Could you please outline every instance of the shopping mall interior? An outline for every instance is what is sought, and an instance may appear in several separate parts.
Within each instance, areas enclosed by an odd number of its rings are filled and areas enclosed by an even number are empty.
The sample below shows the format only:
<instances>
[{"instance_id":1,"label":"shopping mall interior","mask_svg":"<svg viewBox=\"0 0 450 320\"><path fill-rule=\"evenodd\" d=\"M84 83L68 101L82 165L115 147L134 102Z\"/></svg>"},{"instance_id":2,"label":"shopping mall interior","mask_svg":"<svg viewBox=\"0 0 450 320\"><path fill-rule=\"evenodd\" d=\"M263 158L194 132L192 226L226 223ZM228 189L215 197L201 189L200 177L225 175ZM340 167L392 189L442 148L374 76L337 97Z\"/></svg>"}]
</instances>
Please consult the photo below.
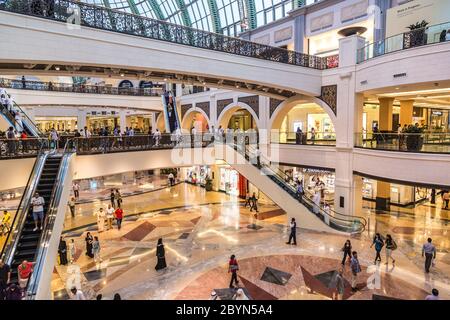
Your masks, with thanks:
<instances>
[{"instance_id":1,"label":"shopping mall interior","mask_svg":"<svg viewBox=\"0 0 450 320\"><path fill-rule=\"evenodd\" d=\"M0 127L0 300L333 300L450 300L450 1L431 0L147 0L139 2L132 0L5 0L0 2Z\"/></svg>"}]
</instances>

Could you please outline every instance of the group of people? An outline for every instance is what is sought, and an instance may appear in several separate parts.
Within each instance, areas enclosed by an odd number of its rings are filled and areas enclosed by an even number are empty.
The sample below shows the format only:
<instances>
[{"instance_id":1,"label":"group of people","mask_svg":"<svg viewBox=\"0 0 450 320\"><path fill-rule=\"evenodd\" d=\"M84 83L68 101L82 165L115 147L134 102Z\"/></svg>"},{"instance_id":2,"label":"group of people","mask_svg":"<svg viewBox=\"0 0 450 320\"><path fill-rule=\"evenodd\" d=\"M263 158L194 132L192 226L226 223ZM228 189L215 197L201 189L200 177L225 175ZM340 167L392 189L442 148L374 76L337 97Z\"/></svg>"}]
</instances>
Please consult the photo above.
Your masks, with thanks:
<instances>
[{"instance_id":1,"label":"group of people","mask_svg":"<svg viewBox=\"0 0 450 320\"><path fill-rule=\"evenodd\" d=\"M111 230L113 227L113 223L115 219L118 230L122 229L121 228L124 213L122 208L118 205L115 209L110 203L105 211L102 206L96 214L97 218L97 222L98 232L102 232L105 231L105 222L106 222L108 230Z\"/></svg>"},{"instance_id":2,"label":"group of people","mask_svg":"<svg viewBox=\"0 0 450 320\"><path fill-rule=\"evenodd\" d=\"M307 133L304 133L300 127L297 127L297 129L295 133L295 143L298 145L307 143ZM315 144L316 136L316 132L315 128L312 127L310 131L310 138L311 144Z\"/></svg>"},{"instance_id":3,"label":"group of people","mask_svg":"<svg viewBox=\"0 0 450 320\"><path fill-rule=\"evenodd\" d=\"M62 237L60 239L59 247L58 245L59 263L61 265L67 265L68 263L72 264L74 262L77 248L76 247L74 239L71 239L68 244L67 244L66 240Z\"/></svg>"},{"instance_id":4,"label":"group of people","mask_svg":"<svg viewBox=\"0 0 450 320\"><path fill-rule=\"evenodd\" d=\"M253 212L254 209L256 213L260 212L258 211L258 207L257 205L258 199L255 192L254 191L252 195L250 195L250 192L247 192L245 198L244 208L247 208L247 205L250 209L250 212Z\"/></svg>"},{"instance_id":5,"label":"group of people","mask_svg":"<svg viewBox=\"0 0 450 320\"><path fill-rule=\"evenodd\" d=\"M11 267L5 263L0 258L0 301L5 300L22 300L23 297L30 278L34 268L34 262L30 262L26 260L24 260L18 265L17 269L18 281L11 281Z\"/></svg>"}]
</instances>

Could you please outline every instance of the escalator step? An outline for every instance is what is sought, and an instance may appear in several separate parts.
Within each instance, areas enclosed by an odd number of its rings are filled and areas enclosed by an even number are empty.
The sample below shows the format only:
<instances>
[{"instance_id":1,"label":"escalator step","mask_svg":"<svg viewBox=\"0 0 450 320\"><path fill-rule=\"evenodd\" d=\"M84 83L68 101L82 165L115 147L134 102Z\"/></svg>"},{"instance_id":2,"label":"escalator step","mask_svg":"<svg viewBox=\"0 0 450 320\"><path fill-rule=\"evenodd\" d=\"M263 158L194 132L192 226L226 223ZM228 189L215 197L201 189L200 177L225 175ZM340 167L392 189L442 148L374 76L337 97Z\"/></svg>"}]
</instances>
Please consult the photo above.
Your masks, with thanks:
<instances>
[{"instance_id":1,"label":"escalator step","mask_svg":"<svg viewBox=\"0 0 450 320\"><path fill-rule=\"evenodd\" d=\"M16 252L14 256L17 260L18 257L19 261L21 259L26 259L33 258L35 254L36 250L36 248L32 249L22 250L16 251Z\"/></svg>"},{"instance_id":2,"label":"escalator step","mask_svg":"<svg viewBox=\"0 0 450 320\"><path fill-rule=\"evenodd\" d=\"M22 235L20 237L20 241L24 241L29 242L34 241L38 241L40 234L41 233L37 232L32 234Z\"/></svg>"}]
</instances>

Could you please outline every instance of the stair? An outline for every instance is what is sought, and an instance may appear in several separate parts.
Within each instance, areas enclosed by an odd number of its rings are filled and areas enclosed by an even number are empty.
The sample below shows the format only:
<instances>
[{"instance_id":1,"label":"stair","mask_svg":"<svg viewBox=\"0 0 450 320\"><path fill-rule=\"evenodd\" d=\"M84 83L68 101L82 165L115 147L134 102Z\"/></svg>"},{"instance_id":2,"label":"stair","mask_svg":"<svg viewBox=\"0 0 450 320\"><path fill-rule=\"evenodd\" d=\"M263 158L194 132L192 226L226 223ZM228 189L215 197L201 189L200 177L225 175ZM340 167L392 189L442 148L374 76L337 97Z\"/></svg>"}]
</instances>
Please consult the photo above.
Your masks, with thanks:
<instances>
[{"instance_id":1,"label":"stair","mask_svg":"<svg viewBox=\"0 0 450 320\"><path fill-rule=\"evenodd\" d=\"M18 281L17 268L22 261L26 260L31 262L35 260L35 256L37 251L41 234L42 231L38 230L34 231L35 226L32 213L32 206L30 206L29 212L28 212L24 226L21 231L18 240L18 244L14 253L13 261L11 265L11 281ZM62 156L49 156L46 160L40 177L36 187L36 192L45 199L44 212L46 214L50 203L53 189L54 189L57 176L62 158Z\"/></svg>"}]
</instances>

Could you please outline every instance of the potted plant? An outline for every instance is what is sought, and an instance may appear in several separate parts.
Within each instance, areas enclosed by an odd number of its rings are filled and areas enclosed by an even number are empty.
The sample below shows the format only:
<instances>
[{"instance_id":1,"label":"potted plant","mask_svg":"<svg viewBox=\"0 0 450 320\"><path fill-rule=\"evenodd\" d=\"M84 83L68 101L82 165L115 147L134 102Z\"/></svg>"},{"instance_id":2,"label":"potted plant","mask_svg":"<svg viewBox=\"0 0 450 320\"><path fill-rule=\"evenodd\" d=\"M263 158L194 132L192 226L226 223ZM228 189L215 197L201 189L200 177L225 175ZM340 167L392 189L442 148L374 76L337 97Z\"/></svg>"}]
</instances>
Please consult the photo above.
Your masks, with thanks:
<instances>
[{"instance_id":1,"label":"potted plant","mask_svg":"<svg viewBox=\"0 0 450 320\"><path fill-rule=\"evenodd\" d=\"M407 134L406 138L406 142L407 150L410 151L419 151L422 149L423 143L423 137L422 135L424 131L424 129L425 128L414 125L409 125L403 133Z\"/></svg>"},{"instance_id":2,"label":"potted plant","mask_svg":"<svg viewBox=\"0 0 450 320\"><path fill-rule=\"evenodd\" d=\"M417 22L414 24L412 24L407 27L410 31L410 32L404 34L404 48L409 48L417 46L425 45L427 42L426 26L430 23L422 19L422 21L421 22Z\"/></svg>"}]
</instances>

